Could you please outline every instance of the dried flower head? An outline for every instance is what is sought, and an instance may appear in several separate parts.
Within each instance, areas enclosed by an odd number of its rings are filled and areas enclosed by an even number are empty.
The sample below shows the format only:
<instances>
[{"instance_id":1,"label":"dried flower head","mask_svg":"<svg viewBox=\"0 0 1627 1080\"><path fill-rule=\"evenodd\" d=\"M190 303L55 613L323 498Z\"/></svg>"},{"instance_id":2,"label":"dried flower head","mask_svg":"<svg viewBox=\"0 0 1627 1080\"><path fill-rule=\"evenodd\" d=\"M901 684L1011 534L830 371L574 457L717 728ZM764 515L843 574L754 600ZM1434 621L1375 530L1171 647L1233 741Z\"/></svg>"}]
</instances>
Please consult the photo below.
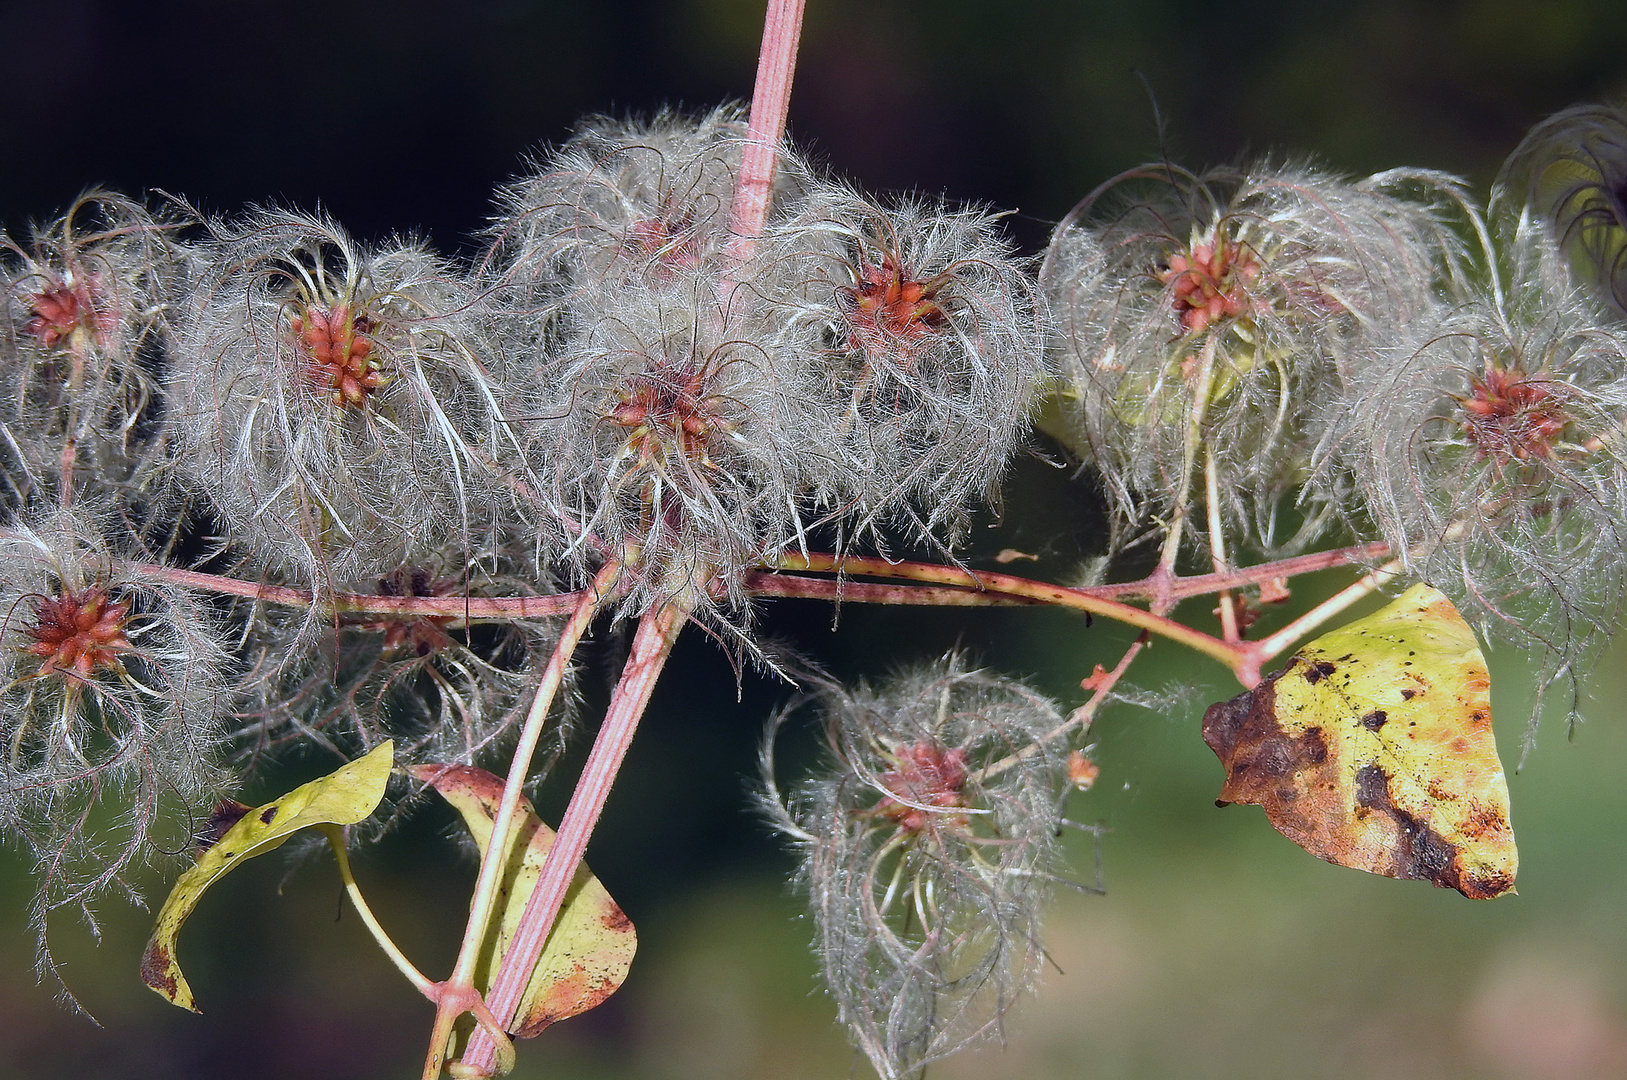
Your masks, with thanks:
<instances>
[{"instance_id":1,"label":"dried flower head","mask_svg":"<svg viewBox=\"0 0 1627 1080\"><path fill-rule=\"evenodd\" d=\"M542 528L558 538L580 576L610 557L622 561L633 585L624 603L634 611L674 598L712 611L718 585L741 611L740 573L800 533L807 508L806 444L821 415L812 372L819 351L787 336L782 311L770 300L797 282L771 259L734 257L728 216L746 130L734 109L722 109L695 120L665 113L648 122L590 121L530 177L504 192L494 250L483 271L503 312L504 342L516 368L528 367L541 405L530 413L527 487ZM791 156L775 192L777 201L792 198L801 168Z\"/></svg>"},{"instance_id":2,"label":"dried flower head","mask_svg":"<svg viewBox=\"0 0 1627 1080\"><path fill-rule=\"evenodd\" d=\"M1039 919L1060 867L1061 808L1068 789L1067 747L1054 737L1063 721L1053 704L1012 680L968 670L957 656L882 688L824 694L835 769L802 785L787 808L773 790L771 747L765 751L770 813L802 850L801 883L810 896L826 983L856 1044L886 1080L906 1076L972 1042L998 1035L1005 1012L1037 978L1040 960Z\"/></svg>"},{"instance_id":3,"label":"dried flower head","mask_svg":"<svg viewBox=\"0 0 1627 1080\"><path fill-rule=\"evenodd\" d=\"M1512 218L1530 217L1546 229L1582 283L1619 318L1627 315L1627 116L1620 105L1589 104L1572 107L1542 121L1528 133L1503 166L1495 187L1495 199Z\"/></svg>"},{"instance_id":4,"label":"dried flower head","mask_svg":"<svg viewBox=\"0 0 1627 1080\"><path fill-rule=\"evenodd\" d=\"M476 548L497 508L512 495L507 474L519 468L520 444L508 410L526 411L523 395L505 382L497 350L488 344L481 300L449 268L414 244L397 244L369 253L325 220L267 211L239 229L217 224L208 267L185 319L185 345L168 377L175 404L166 414L187 480L213 497L233 535L262 565L321 588L371 580L401 564Z\"/></svg>"},{"instance_id":5,"label":"dried flower head","mask_svg":"<svg viewBox=\"0 0 1627 1080\"><path fill-rule=\"evenodd\" d=\"M84 908L107 887L120 882L127 863L191 833L190 816L209 806L224 778L216 765L220 714L226 699L226 664L216 619L201 600L183 589L155 582L115 563L101 537L103 522L83 510L55 512L29 526L0 528L0 718L0 824L33 852L42 878L35 917L42 931L48 911L67 905ZM167 814L182 819L162 842L152 838Z\"/></svg>"},{"instance_id":6,"label":"dried flower head","mask_svg":"<svg viewBox=\"0 0 1627 1080\"><path fill-rule=\"evenodd\" d=\"M1187 500L1195 469L1213 470L1220 514L1236 538L1266 550L1299 546L1314 536L1314 527L1284 541L1275 536L1278 503L1305 479L1312 442L1310 420L1330 396L1365 367L1370 333L1427 311L1442 275L1456 275L1460 245L1442 220L1442 207L1467 208L1457 181L1436 174L1398 171L1351 183L1309 166L1260 164L1246 171L1218 170L1197 177L1172 166L1142 166L1102 186L1075 209L1053 240L1041 279L1057 318L1062 408L1072 426L1067 441L1100 469L1107 490L1130 521L1164 517ZM1423 197L1401 198L1404 188Z\"/></svg>"},{"instance_id":7,"label":"dried flower head","mask_svg":"<svg viewBox=\"0 0 1627 1080\"><path fill-rule=\"evenodd\" d=\"M1026 426L1043 373L1041 320L1032 289L993 214L909 199L886 207L837 184L824 182L811 190L794 216L776 227L767 257L799 269L797 287L774 298L792 313L789 332L812 336L822 350L817 392L828 404L810 446L823 445L825 455L809 454L819 500L856 516L862 528L890 519L910 522L920 537L944 542L960 530L973 501L989 498Z\"/></svg>"},{"instance_id":8,"label":"dried flower head","mask_svg":"<svg viewBox=\"0 0 1627 1080\"><path fill-rule=\"evenodd\" d=\"M499 193L499 214L492 228L495 279L518 294L521 307L547 304L550 300L573 299L591 306L615 304L620 287L689 289L730 269L727 251L734 238L729 228L735 182L748 129L739 106L723 106L697 118L666 110L648 120L597 117L584 121L566 143L538 161L535 172ZM806 170L794 154L786 153L776 174L775 203L783 207L805 183Z\"/></svg>"},{"instance_id":9,"label":"dried flower head","mask_svg":"<svg viewBox=\"0 0 1627 1080\"><path fill-rule=\"evenodd\" d=\"M1435 320L1416 326L1384 351L1367 384L1333 407L1330 427L1340 461L1355 479L1379 534L1423 575L1500 636L1543 642L1560 660L1570 660L1616 623L1627 544L1627 463L1622 454L1622 428L1627 412L1627 336L1594 324L1585 299L1532 284L1517 288L1506 303L1491 295L1441 311Z\"/></svg>"},{"instance_id":10,"label":"dried flower head","mask_svg":"<svg viewBox=\"0 0 1627 1080\"><path fill-rule=\"evenodd\" d=\"M12 506L68 504L81 495L114 497L127 505L151 497L151 481L162 452L156 449L151 405L168 335L168 306L183 277L183 256L171 237L175 224L156 219L137 203L108 191L84 193L57 221L36 229L27 248L0 236L0 255L8 255L0 274L5 284L0 331L0 419L7 486L1 497Z\"/></svg>"},{"instance_id":11,"label":"dried flower head","mask_svg":"<svg viewBox=\"0 0 1627 1080\"><path fill-rule=\"evenodd\" d=\"M743 571L796 537L805 509L794 433L808 424L798 419L816 399L806 391L808 372L797 358L762 346L750 325L714 322L715 309L669 308L657 296L630 291L619 311L567 338L560 346L556 379L568 393L559 422L536 428L532 472L552 516L572 540L571 553L585 564L614 552L634 574L629 602L636 610L683 595L705 607L713 580L731 589Z\"/></svg>"}]
</instances>

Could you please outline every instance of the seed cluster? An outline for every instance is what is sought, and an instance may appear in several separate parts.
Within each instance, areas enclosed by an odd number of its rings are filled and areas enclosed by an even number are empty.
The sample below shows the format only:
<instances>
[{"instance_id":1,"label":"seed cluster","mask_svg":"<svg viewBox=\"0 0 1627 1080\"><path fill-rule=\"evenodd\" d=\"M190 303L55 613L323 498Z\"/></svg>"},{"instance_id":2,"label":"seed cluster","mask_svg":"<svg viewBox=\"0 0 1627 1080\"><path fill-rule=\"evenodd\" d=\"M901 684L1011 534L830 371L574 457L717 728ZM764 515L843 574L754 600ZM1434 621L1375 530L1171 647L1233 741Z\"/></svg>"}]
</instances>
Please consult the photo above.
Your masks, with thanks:
<instances>
[{"instance_id":1,"label":"seed cluster","mask_svg":"<svg viewBox=\"0 0 1627 1080\"><path fill-rule=\"evenodd\" d=\"M533 597L577 588L617 569L617 618L675 605L742 653L766 656L752 629L751 577L788 550L925 547L950 559L1039 421L1106 496L1112 556L1141 543L1159 549L1155 582L1353 539L1382 541L1407 573L1429 578L1484 628L1538 647L1552 670L1575 671L1620 621L1627 551L1627 210L1627 117L1601 106L1569 110L1532 131L1483 206L1456 177L1408 168L1352 180L1310 163L1272 160L1198 174L1161 162L1116 177L1063 219L1034 274L991 211L923 197L871 198L784 148L761 229L745 236L731 215L750 133L738 107L586 122L499 192L480 256L465 265L408 238L362 243L325 215L264 208L221 219L92 191L23 242L0 236L0 825L34 853L44 880L36 915L88 901L210 804L259 758L313 745L344 759L390 738L404 761L468 763L495 753L522 722L557 636L551 621L357 603L355 597ZM889 1080L990 1034L1038 974L1040 910L1061 869L1062 799L1098 777L1072 722L1031 689L950 659L877 688L822 688L829 766L781 800L769 768L769 813L798 849L828 987L857 1045ZM174 586L178 569L253 578L241 605ZM1222 598L1227 633L1246 633L1254 612L1238 595ZM544 756L562 753L569 725L557 721Z\"/></svg>"},{"instance_id":2,"label":"seed cluster","mask_svg":"<svg viewBox=\"0 0 1627 1080\"><path fill-rule=\"evenodd\" d=\"M342 304L327 312L314 308L290 318L290 330L298 335L310 358L307 373L316 387L331 394L334 406L340 409L362 408L371 392L384 385L385 379L378 361L373 358L374 344L365 334L371 326L371 320L365 314L352 321L347 307Z\"/></svg>"},{"instance_id":3,"label":"seed cluster","mask_svg":"<svg viewBox=\"0 0 1627 1080\"><path fill-rule=\"evenodd\" d=\"M827 691L822 702L832 764L781 802L774 783L771 745L765 761L769 813L803 853L801 883L810 898L827 985L855 1042L883 1078L903 1078L963 1046L997 1034L1003 1015L1033 982L1040 962L1039 921L1054 884L1062 879L1062 805L1070 786L1066 749L1049 736L1063 721L1053 704L1019 683L968 668L957 656L876 687Z\"/></svg>"},{"instance_id":4,"label":"seed cluster","mask_svg":"<svg viewBox=\"0 0 1627 1080\"><path fill-rule=\"evenodd\" d=\"M36 641L25 650L44 659L37 676L71 672L86 679L99 668L122 674L119 654L132 648L124 630L130 603L109 603L105 590L93 588L83 593L65 592L56 597L43 597L35 602L35 624L23 630Z\"/></svg>"}]
</instances>

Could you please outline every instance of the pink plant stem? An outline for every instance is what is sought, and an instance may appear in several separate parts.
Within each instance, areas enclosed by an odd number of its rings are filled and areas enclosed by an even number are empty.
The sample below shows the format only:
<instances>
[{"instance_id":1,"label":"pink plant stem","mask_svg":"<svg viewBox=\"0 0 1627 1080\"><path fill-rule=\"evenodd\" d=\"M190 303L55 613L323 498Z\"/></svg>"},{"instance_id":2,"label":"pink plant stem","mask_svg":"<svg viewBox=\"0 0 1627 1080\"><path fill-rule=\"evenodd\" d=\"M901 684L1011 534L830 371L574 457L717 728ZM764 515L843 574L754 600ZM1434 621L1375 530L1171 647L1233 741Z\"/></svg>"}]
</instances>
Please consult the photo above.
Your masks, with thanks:
<instances>
[{"instance_id":1,"label":"pink plant stem","mask_svg":"<svg viewBox=\"0 0 1627 1080\"><path fill-rule=\"evenodd\" d=\"M683 606L667 604L642 616L629 658L587 762L514 937L502 959L486 1002L501 1024L511 1023L636 728L688 612ZM732 205L730 260L737 268L751 257L766 222L777 165L778 147L783 137L804 7L803 0L769 0L746 143ZM483 1026L472 1033L462 1064L467 1075L489 1075L497 1065L498 1047ZM731 271L719 289L720 310L728 310L736 278Z\"/></svg>"},{"instance_id":2,"label":"pink plant stem","mask_svg":"<svg viewBox=\"0 0 1627 1080\"><path fill-rule=\"evenodd\" d=\"M61 464L59 494L59 505L65 510L71 507L73 496L73 480L77 457L77 443L75 437L69 436L65 441L61 457Z\"/></svg>"},{"instance_id":3,"label":"pink plant stem","mask_svg":"<svg viewBox=\"0 0 1627 1080\"><path fill-rule=\"evenodd\" d=\"M974 572L936 564L902 563L892 564L880 559L786 552L777 559L782 568L841 573L856 573L900 577L945 585L968 587L1073 609L1108 618L1146 631L1187 646L1236 670L1249 659L1243 649L1156 613L1079 590L1009 575L980 571Z\"/></svg>"},{"instance_id":4,"label":"pink plant stem","mask_svg":"<svg viewBox=\"0 0 1627 1080\"><path fill-rule=\"evenodd\" d=\"M784 135L804 9L804 0L769 0L749 120L749 140L745 146L731 213L731 230L734 236L729 255L737 265L749 259L766 221L777 164L778 149Z\"/></svg>"},{"instance_id":5,"label":"pink plant stem","mask_svg":"<svg viewBox=\"0 0 1627 1080\"><path fill-rule=\"evenodd\" d=\"M1143 634L1132 642L1113 669L1109 671L1099 668L1082 684L1093 691L1091 698L1072 712L1062 724L1038 738L1035 742L980 770L976 775L977 780L984 781L1013 767L1025 758L1037 753L1042 746L1071 735L1076 730L1088 730L1096 714L1109 699L1113 688L1125 673L1130 665L1148 643L1147 635Z\"/></svg>"},{"instance_id":6,"label":"pink plant stem","mask_svg":"<svg viewBox=\"0 0 1627 1080\"><path fill-rule=\"evenodd\" d=\"M1402 572L1403 564L1399 558L1386 564L1316 606L1271 635L1254 642L1243 643L1249 657L1248 662L1237 670L1238 678L1251 688L1260 681L1262 665L1287 649L1289 645L1382 587Z\"/></svg>"},{"instance_id":7,"label":"pink plant stem","mask_svg":"<svg viewBox=\"0 0 1627 1080\"><path fill-rule=\"evenodd\" d=\"M1071 589L1076 594L1112 600L1150 599L1161 593L1176 599L1212 594L1224 589L1245 587L1314 572L1383 559L1391 553L1388 544L1375 542L1304 555L1217 573L1171 578L1161 590L1154 574L1137 581ZM840 568L835 565L836 555L787 551L772 561L772 565L784 570L850 574L950 584L963 588L987 588L989 583L997 580L1026 581L1017 577L928 563L849 556L842 557Z\"/></svg>"},{"instance_id":8,"label":"pink plant stem","mask_svg":"<svg viewBox=\"0 0 1627 1080\"><path fill-rule=\"evenodd\" d=\"M508 863L525 782L553 700L563 681L572 656L591 622L604 603L614 597L621 577L621 565L612 561L601 570L590 587L579 594L576 610L562 632L539 686L516 747L471 902L471 913L453 972L445 982L437 985L437 1012L424 1072L425 1080L435 1080L441 1073L448 1038L456 1019L464 1013L486 1008L473 985L474 971L496 907L498 878Z\"/></svg>"},{"instance_id":9,"label":"pink plant stem","mask_svg":"<svg viewBox=\"0 0 1627 1080\"><path fill-rule=\"evenodd\" d=\"M124 568L131 576L226 595L233 595L288 607L307 608L314 605L341 614L412 615L470 619L512 619L554 616L575 611L588 593L576 592L546 596L496 597L485 598L461 596L427 597L337 593L314 597L311 591L260 583L154 564L130 563Z\"/></svg>"},{"instance_id":10,"label":"pink plant stem","mask_svg":"<svg viewBox=\"0 0 1627 1080\"><path fill-rule=\"evenodd\" d=\"M1313 553L1223 572L1174 578L1168 585L1168 596L1178 599L1210 594L1225 589L1259 585L1277 578L1287 579L1304 574L1382 559L1390 554L1389 544L1373 542L1334 550ZM1097 596L1119 599L1132 598L1151 599L1154 591L1154 582L1150 577L1136 582L1089 587L1083 590Z\"/></svg>"},{"instance_id":11,"label":"pink plant stem","mask_svg":"<svg viewBox=\"0 0 1627 1080\"><path fill-rule=\"evenodd\" d=\"M757 597L817 599L834 603L876 603L906 606L965 606L969 607L1032 606L1042 603L1038 599L1012 596L966 587L895 584L851 581L758 571L746 574L744 580L746 591Z\"/></svg>"},{"instance_id":12,"label":"pink plant stem","mask_svg":"<svg viewBox=\"0 0 1627 1080\"><path fill-rule=\"evenodd\" d=\"M521 919L485 999L501 1025L510 1026L586 847L658 678L688 616L685 608L669 603L643 615L631 646L631 652L587 761ZM462 1062L470 1075L487 1076L496 1063L496 1046L482 1028L473 1032Z\"/></svg>"}]
</instances>

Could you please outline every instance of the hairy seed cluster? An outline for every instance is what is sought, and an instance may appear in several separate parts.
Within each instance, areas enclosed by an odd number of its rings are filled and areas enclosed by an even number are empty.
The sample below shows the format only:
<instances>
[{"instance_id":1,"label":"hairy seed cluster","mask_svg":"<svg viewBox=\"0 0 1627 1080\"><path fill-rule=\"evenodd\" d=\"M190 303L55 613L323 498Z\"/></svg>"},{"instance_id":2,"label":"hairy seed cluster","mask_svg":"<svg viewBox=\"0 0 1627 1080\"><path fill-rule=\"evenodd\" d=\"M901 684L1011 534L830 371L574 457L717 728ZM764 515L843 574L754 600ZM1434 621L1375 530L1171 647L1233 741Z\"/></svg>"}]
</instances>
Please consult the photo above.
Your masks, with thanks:
<instances>
[{"instance_id":1,"label":"hairy seed cluster","mask_svg":"<svg viewBox=\"0 0 1627 1080\"><path fill-rule=\"evenodd\" d=\"M748 575L786 549L921 544L951 557L979 505L991 504L1034 413L1095 475L1108 499L1110 544L1161 543L1163 581L1195 552L1220 567L1241 551L1284 553L1336 534L1383 542L1409 573L1431 579L1485 628L1541 649L1551 671L1576 670L1621 620L1627 513L1627 118L1619 107L1583 106L1544 121L1514 152L1484 208L1451 176L1405 168L1353 181L1300 161L1192 173L1169 163L1135 168L1088 195L1055 232L1036 277L1011 246L998 214L923 197L872 199L784 150L761 229L734 219L748 130L739 109L587 121L499 193L482 255L462 266L409 239L363 244L323 215L262 208L220 221L95 190L22 240L0 240L0 824L40 866L37 924L63 905L85 908L143 854L174 849L222 788L261 759L314 746L346 759L390 738L405 761L447 763L494 757L519 725L557 636L549 621L476 617L474 604L365 614L356 599L538 597L620 566L621 617L674 603L751 647ZM858 1048L891 1080L990 1034L1039 973L1039 914L1061 868L1062 798L1097 775L1057 708L1025 687L951 658L878 687L821 691L830 761L782 800L766 753L769 815L798 848L827 986ZM198 568L256 579L223 590L260 596L237 604L172 584ZM559 722L546 749L557 758L569 731Z\"/></svg>"},{"instance_id":2,"label":"hairy seed cluster","mask_svg":"<svg viewBox=\"0 0 1627 1080\"><path fill-rule=\"evenodd\" d=\"M219 623L199 596L117 567L101 537L110 520L83 509L51 513L30 523L0 527L0 644L0 826L31 849L40 869L41 891L35 916L42 927L49 911L67 905L85 908L101 889L117 882L131 860L151 853L149 839L172 851L179 844L166 815L202 812L225 780L217 765L230 663L219 645ZM104 800L122 808L111 821L95 811Z\"/></svg>"},{"instance_id":3,"label":"hairy seed cluster","mask_svg":"<svg viewBox=\"0 0 1627 1080\"><path fill-rule=\"evenodd\" d=\"M546 403L532 425L527 475L542 513L580 573L613 556L634 569L633 607L681 596L705 608L717 590L739 603L739 574L822 524L853 532L904 521L925 537L954 534L972 500L988 494L1020 436L1038 376L1039 349L1030 292L988 215L913 204L884 208L824 179L788 154L775 191L765 235L743 259L729 217L746 131L737 113L722 109L696 121L665 114L647 122L593 121L504 195L487 272L510 324L529 328L506 338L519 366L529 357Z\"/></svg>"},{"instance_id":4,"label":"hairy seed cluster","mask_svg":"<svg viewBox=\"0 0 1627 1080\"><path fill-rule=\"evenodd\" d=\"M823 703L833 762L825 774L805 782L785 806L773 792L771 755L766 755L770 814L801 849L801 884L809 896L826 984L855 1043L886 1080L914 1075L926 1064L998 1032L1003 1014L1036 980L1040 963L1039 920L1052 886L1062 872L1059 836L1068 781L1067 749L1053 738L1063 719L1053 705L1017 682L969 669L957 657L879 688L828 692Z\"/></svg>"},{"instance_id":5,"label":"hairy seed cluster","mask_svg":"<svg viewBox=\"0 0 1627 1080\"><path fill-rule=\"evenodd\" d=\"M1593 320L1586 299L1573 290L1557 292L1538 281L1519 282L1504 296L1487 293L1439 309L1380 349L1364 389L1344 400L1327 428L1335 456L1355 480L1377 535L1498 637L1539 643L1560 662L1573 661L1601 640L1600 629L1614 626L1619 614L1627 505L1627 462L1620 451L1622 426L1627 419L1627 335Z\"/></svg>"},{"instance_id":6,"label":"hairy seed cluster","mask_svg":"<svg viewBox=\"0 0 1627 1080\"><path fill-rule=\"evenodd\" d=\"M167 414L185 484L206 491L249 560L284 580L322 589L357 591L400 566L481 549L493 535L497 508L510 503L509 477L518 466L519 445L506 410L519 405L499 372L478 297L453 269L416 244L400 243L367 252L330 222L302 215L266 212L239 225L215 224L200 256L198 283L184 317L177 357L166 376L173 405Z\"/></svg>"},{"instance_id":7,"label":"hairy seed cluster","mask_svg":"<svg viewBox=\"0 0 1627 1080\"><path fill-rule=\"evenodd\" d=\"M1363 381L1377 330L1408 322L1432 305L1437 281L1452 275L1463 255L1438 203L1456 207L1463 196L1454 180L1426 172L1389 173L1352 183L1310 166L1264 163L1245 170L1218 170L1198 177L1172 166L1145 166L1125 174L1080 204L1054 238L1042 279L1056 314L1064 439L1099 469L1106 490L1129 522L1164 519L1206 486L1194 477L1212 471L1216 506L1234 540L1267 551L1298 547L1314 538L1328 494L1306 487L1315 420L1329 400ZM1279 504L1307 496L1310 526L1279 538Z\"/></svg>"}]
</instances>

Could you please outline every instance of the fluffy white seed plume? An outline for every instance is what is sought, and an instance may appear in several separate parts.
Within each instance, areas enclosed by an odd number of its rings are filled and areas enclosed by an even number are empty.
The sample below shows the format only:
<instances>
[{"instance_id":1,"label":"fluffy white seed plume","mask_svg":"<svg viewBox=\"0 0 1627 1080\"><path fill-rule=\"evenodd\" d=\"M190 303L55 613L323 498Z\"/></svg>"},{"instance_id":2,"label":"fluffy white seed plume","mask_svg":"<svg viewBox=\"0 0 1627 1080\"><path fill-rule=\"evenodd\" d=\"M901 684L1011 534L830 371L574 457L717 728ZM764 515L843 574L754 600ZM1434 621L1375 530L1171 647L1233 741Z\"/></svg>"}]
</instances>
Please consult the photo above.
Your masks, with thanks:
<instances>
[{"instance_id":1,"label":"fluffy white seed plume","mask_svg":"<svg viewBox=\"0 0 1627 1080\"><path fill-rule=\"evenodd\" d=\"M1214 469L1219 511L1234 539L1270 551L1301 546L1315 535L1315 525L1290 538L1276 536L1277 506L1305 480L1312 442L1310 418L1366 365L1371 332L1427 311L1442 280L1459 278L1460 244L1443 220L1443 206L1473 216L1455 179L1425 172L1396 172L1351 183L1312 166L1263 163L1246 170L1217 170L1199 176L1168 165L1140 167L1102 186L1077 207L1054 237L1041 278L1056 319L1062 409L1073 430L1068 441L1100 470L1108 493L1132 522L1166 517L1194 489L1195 470Z\"/></svg>"},{"instance_id":2,"label":"fluffy white seed plume","mask_svg":"<svg viewBox=\"0 0 1627 1080\"><path fill-rule=\"evenodd\" d=\"M1043 362L1033 294L991 215L919 202L883 206L810 174L792 153L783 155L765 237L741 262L728 217L746 130L735 111L720 110L695 120L664 114L651 121L590 121L531 176L505 191L484 276L520 331L506 337L532 364L553 402L533 425L532 482L540 505L576 558L579 575L620 552L635 570L634 608L718 582L736 603L739 573L786 544L803 544L810 527L840 520L842 535L902 521L919 537L951 541L973 500L990 496L1025 424Z\"/></svg>"},{"instance_id":3,"label":"fluffy white seed plume","mask_svg":"<svg viewBox=\"0 0 1627 1080\"><path fill-rule=\"evenodd\" d=\"M534 173L499 192L499 212L490 232L495 245L484 270L525 311L546 311L551 303L574 302L576 317L593 319L595 309L617 306L621 287L691 289L729 268L726 253L734 238L729 228L734 188L748 129L739 106L724 106L697 118L666 110L647 120L598 117L584 121L565 144L537 161ZM793 153L785 152L777 170L773 204L782 210L806 184L807 169Z\"/></svg>"},{"instance_id":4,"label":"fluffy white seed plume","mask_svg":"<svg viewBox=\"0 0 1627 1080\"><path fill-rule=\"evenodd\" d=\"M14 509L30 504L66 505L82 496L114 498L128 509L151 502L161 457L154 431L154 391L166 350L171 301L184 275L184 255L171 238L176 223L158 219L137 203L108 191L84 193L58 220L36 229L26 247L0 235L0 274L5 291L0 300L0 452L6 484L0 495Z\"/></svg>"},{"instance_id":5,"label":"fluffy white seed plume","mask_svg":"<svg viewBox=\"0 0 1627 1080\"><path fill-rule=\"evenodd\" d=\"M0 804L0 825L33 852L41 874L35 919L42 933L48 912L69 905L85 911L98 895L121 882L130 861L182 848L223 782L216 764L221 733L220 717L229 704L226 660L217 619L204 600L186 590L147 579L136 569L120 568L101 538L106 521L83 508L0 529ZM42 946L41 967L52 969L50 953Z\"/></svg>"},{"instance_id":6,"label":"fluffy white seed plume","mask_svg":"<svg viewBox=\"0 0 1627 1080\"><path fill-rule=\"evenodd\" d=\"M1035 983L1040 965L1039 921L1051 888L1062 869L1059 834L1067 789L1066 745L1046 738L1064 722L1053 704L1013 680L967 669L957 656L880 688L824 694L833 765L825 775L803 783L785 806L774 789L771 744L765 751L769 812L801 850L800 882L810 898L825 981L854 1042L886 1080L915 1075L923 1066L975 1041L999 1036L1005 1012Z\"/></svg>"},{"instance_id":7,"label":"fluffy white seed plume","mask_svg":"<svg viewBox=\"0 0 1627 1080\"><path fill-rule=\"evenodd\" d=\"M446 266L414 243L366 251L324 219L264 211L240 227L217 225L209 263L186 316L183 340L167 383L174 400L165 415L190 482L214 498L234 539L268 570L323 589L374 580L405 563L478 549L495 509L510 500L521 454L510 411L524 412L527 404L502 373L480 299Z\"/></svg>"},{"instance_id":8,"label":"fluffy white seed plume","mask_svg":"<svg viewBox=\"0 0 1627 1080\"><path fill-rule=\"evenodd\" d=\"M807 434L810 451L823 444L824 456L809 452L810 474L821 502L853 516L861 529L886 521L908 522L919 538L944 544L963 528L970 505L993 498L995 486L1023 434L1043 376L1043 329L1033 290L994 214L917 200L881 204L833 182L812 187L795 215L774 230L768 256L798 271L798 287L782 295L793 316L790 332L812 335L823 352L816 391L824 403L817 430Z\"/></svg>"},{"instance_id":9,"label":"fluffy white seed plume","mask_svg":"<svg viewBox=\"0 0 1627 1080\"><path fill-rule=\"evenodd\" d=\"M798 471L797 415L806 409L808 370L797 358L764 347L747 326L715 325L711 310L665 306L658 296L633 294L620 312L572 336L559 353L560 378L571 389L568 410L558 424L545 429L533 456L533 473L557 516L579 540L573 550L584 556L599 555L592 544L631 555L638 582L631 599L636 607L698 590L714 575L727 585L765 556L795 540L806 508Z\"/></svg>"},{"instance_id":10,"label":"fluffy white seed plume","mask_svg":"<svg viewBox=\"0 0 1627 1080\"><path fill-rule=\"evenodd\" d=\"M580 577L608 558L622 558L634 585L626 602L634 611L681 596L708 609L714 581L740 606L739 574L802 534L808 509L807 433L818 425L817 350L785 333L783 307L771 300L798 282L772 259L759 257L738 265L724 254L734 240L728 216L746 130L734 109L722 109L695 120L665 113L650 121L592 120L527 178L503 193L494 250L483 272L505 313L505 344L546 401L525 427L530 440L528 485L543 527L559 537ZM788 155L775 194L780 203L792 198L803 168Z\"/></svg>"},{"instance_id":11,"label":"fluffy white seed plume","mask_svg":"<svg viewBox=\"0 0 1627 1080\"><path fill-rule=\"evenodd\" d=\"M1434 319L1415 324L1381 351L1365 383L1331 407L1329 457L1352 476L1378 536L1489 631L1506 639L1544 644L1555 663L1574 663L1599 642L1619 616L1627 536L1627 461L1621 450L1627 413L1627 335L1595 323L1590 301L1571 290L1554 292L1537 273L1498 297L1487 292L1470 301L1439 308ZM1533 267L1543 257L1536 251L1517 261ZM1526 242L1542 245L1545 239L1527 233Z\"/></svg>"}]
</instances>

